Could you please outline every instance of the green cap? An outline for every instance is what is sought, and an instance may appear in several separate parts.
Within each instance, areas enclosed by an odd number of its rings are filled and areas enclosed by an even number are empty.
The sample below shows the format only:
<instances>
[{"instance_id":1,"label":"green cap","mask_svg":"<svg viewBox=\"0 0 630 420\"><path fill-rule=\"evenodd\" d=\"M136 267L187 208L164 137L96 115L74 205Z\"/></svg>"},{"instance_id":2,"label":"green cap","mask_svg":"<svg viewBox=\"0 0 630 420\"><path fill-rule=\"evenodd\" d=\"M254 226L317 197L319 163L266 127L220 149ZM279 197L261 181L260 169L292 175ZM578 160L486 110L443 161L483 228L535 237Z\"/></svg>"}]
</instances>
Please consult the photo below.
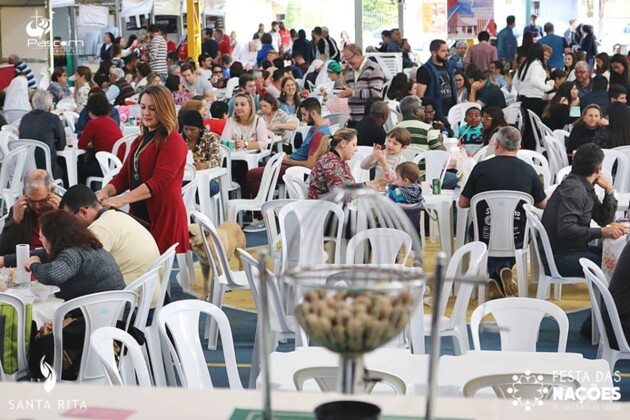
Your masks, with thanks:
<instances>
[{"instance_id":1,"label":"green cap","mask_svg":"<svg viewBox=\"0 0 630 420\"><path fill-rule=\"evenodd\" d=\"M342 69L340 64L336 61L331 61L328 66L327 69L327 71L337 73L337 74L341 73L341 71Z\"/></svg>"}]
</instances>

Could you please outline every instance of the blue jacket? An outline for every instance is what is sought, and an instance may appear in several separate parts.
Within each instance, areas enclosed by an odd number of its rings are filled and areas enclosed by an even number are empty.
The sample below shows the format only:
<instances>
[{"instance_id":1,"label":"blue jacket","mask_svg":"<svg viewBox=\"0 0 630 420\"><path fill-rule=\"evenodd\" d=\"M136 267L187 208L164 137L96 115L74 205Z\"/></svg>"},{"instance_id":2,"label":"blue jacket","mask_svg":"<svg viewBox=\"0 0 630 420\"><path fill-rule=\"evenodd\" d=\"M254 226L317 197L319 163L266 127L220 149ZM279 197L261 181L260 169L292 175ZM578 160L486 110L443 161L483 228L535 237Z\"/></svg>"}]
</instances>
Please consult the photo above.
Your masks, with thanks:
<instances>
[{"instance_id":1,"label":"blue jacket","mask_svg":"<svg viewBox=\"0 0 630 420\"><path fill-rule=\"evenodd\" d=\"M263 61L267 60L267 56L269 51L273 50L273 46L269 44L263 44L257 55L257 67L261 67L263 62Z\"/></svg>"},{"instance_id":2,"label":"blue jacket","mask_svg":"<svg viewBox=\"0 0 630 420\"><path fill-rule=\"evenodd\" d=\"M430 97L436 102L436 115L446 115L443 108L442 98L440 93L439 72L430 58L424 65L427 69L430 78L430 82L427 88L425 95ZM457 90L455 80L454 69L452 65L448 60L444 63L449 75L451 84L452 102L453 106L457 104Z\"/></svg>"},{"instance_id":3,"label":"blue jacket","mask_svg":"<svg viewBox=\"0 0 630 420\"><path fill-rule=\"evenodd\" d=\"M499 60L504 58L510 61L510 62L514 60L516 52L517 46L517 40L515 36L511 27L506 27L498 33L496 41L497 45L498 58Z\"/></svg>"}]
</instances>

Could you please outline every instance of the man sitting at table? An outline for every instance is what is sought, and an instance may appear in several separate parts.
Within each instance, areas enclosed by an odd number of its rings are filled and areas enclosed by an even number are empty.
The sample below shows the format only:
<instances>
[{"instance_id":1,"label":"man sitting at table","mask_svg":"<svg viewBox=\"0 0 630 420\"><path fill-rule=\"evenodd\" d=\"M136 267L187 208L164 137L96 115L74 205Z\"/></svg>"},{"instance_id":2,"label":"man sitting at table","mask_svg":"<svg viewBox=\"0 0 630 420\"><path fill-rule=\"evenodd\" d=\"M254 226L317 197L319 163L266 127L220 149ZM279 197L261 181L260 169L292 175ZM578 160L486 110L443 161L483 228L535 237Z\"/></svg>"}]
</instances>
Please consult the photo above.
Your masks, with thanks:
<instances>
[{"instance_id":1,"label":"man sitting at table","mask_svg":"<svg viewBox=\"0 0 630 420\"><path fill-rule=\"evenodd\" d=\"M49 173L45 170L38 169L27 172L24 178L24 195L17 200L10 210L3 229L0 235L0 255L14 254L17 244L29 244L32 250L43 246L39 236L38 217L47 211L57 209L62 198L55 193L55 187Z\"/></svg>"},{"instance_id":2,"label":"man sitting at table","mask_svg":"<svg viewBox=\"0 0 630 420\"><path fill-rule=\"evenodd\" d=\"M287 169L292 166L302 166L312 170L319 156L316 153L324 136L329 136L331 133L321 114L321 103L315 98L307 98L300 103L299 110L302 116L302 120L307 123L311 127L307 134L305 139L300 147L290 155L284 157L280 170L278 182L283 184L282 177ZM248 171L247 177L248 189L252 197L256 196L259 190L265 167L262 166ZM264 229L264 224L261 220L255 221L246 229L252 231L260 229Z\"/></svg>"},{"instance_id":3,"label":"man sitting at table","mask_svg":"<svg viewBox=\"0 0 630 420\"><path fill-rule=\"evenodd\" d=\"M96 236L102 244L104 249L110 253L116 262L127 285L138 279L148 271L150 267L160 255L156 242L148 230L126 213L119 211L102 207L93 191L85 185L77 184L69 189L60 200L58 207L73 215ZM14 248L6 255L0 258L0 267L16 267L15 248ZM155 306L159 297L159 286L154 293L151 307ZM45 258L46 252L42 249L33 254Z\"/></svg>"},{"instance_id":4,"label":"man sitting at table","mask_svg":"<svg viewBox=\"0 0 630 420\"><path fill-rule=\"evenodd\" d=\"M604 154L600 147L592 143L588 143L579 147L573 156L572 171L554 191L543 214L542 221L550 241L559 275L569 277L583 277L583 272L579 262L579 258L586 258L601 266L602 250L589 245L590 241L600 238L608 238L617 239L625 233L624 225L613 223L618 201L614 196L612 183L609 177L602 172L602 165ZM606 191L601 203L595 191L596 184ZM591 219L604 227L590 227Z\"/></svg>"},{"instance_id":5,"label":"man sitting at table","mask_svg":"<svg viewBox=\"0 0 630 420\"><path fill-rule=\"evenodd\" d=\"M535 170L527 163L521 160L516 156L521 144L521 135L519 130L513 127L505 127L498 131L497 140L494 151L495 157L478 163L473 169L461 193L459 200L459 206L463 208L469 208L471 199L477 194L485 192L503 190L523 192L532 196L536 207L543 209L547 203L543 185ZM512 277L512 268L515 263L515 257L488 257L488 271L490 278L488 293L497 297L517 294L518 288ZM514 223L514 240L517 245L522 245L526 219L522 206L520 203L515 212ZM490 232L489 226L485 222L487 217L479 217L480 222L479 231L481 240L488 243ZM477 206L477 215L486 215L488 208L484 201Z\"/></svg>"}]
</instances>

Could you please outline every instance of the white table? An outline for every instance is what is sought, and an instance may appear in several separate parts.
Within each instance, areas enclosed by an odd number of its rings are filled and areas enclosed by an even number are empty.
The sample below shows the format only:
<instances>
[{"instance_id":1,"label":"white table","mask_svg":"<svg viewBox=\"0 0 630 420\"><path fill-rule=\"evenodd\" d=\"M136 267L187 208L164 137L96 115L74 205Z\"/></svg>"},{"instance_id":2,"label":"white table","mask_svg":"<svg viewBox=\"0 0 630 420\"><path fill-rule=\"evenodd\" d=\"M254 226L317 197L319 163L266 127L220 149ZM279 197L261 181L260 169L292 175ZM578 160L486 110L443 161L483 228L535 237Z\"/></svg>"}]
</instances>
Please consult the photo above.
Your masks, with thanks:
<instances>
[{"instance_id":1,"label":"white table","mask_svg":"<svg viewBox=\"0 0 630 420\"><path fill-rule=\"evenodd\" d=\"M428 375L428 355L413 355L407 349L391 348L381 348L364 356L364 364L366 368L391 373L399 377L407 384L408 396L412 392L426 391L426 387ZM292 352L274 352L270 354L272 388L287 391L292 391L296 390L293 380L293 374L300 369L311 367L336 367L340 364L338 355L322 347L298 347ZM308 381L305 385L305 390L319 390L317 386L309 387ZM257 388L262 387L262 374L257 381ZM392 390L388 387L383 386L385 392ZM378 384L375 392L379 391Z\"/></svg>"},{"instance_id":2,"label":"white table","mask_svg":"<svg viewBox=\"0 0 630 420\"><path fill-rule=\"evenodd\" d=\"M440 238L442 251L446 252L448 260L452 255L452 208L455 194L453 190L442 190L440 194L437 195L429 194L424 195L424 205L426 209L434 210L437 215L437 220L439 228Z\"/></svg>"},{"instance_id":3,"label":"white table","mask_svg":"<svg viewBox=\"0 0 630 420\"><path fill-rule=\"evenodd\" d=\"M67 187L75 186L78 182L77 165L78 160L78 156L86 152L87 151L74 147L67 146L63 151L57 151L57 156L63 157L65 161L66 165L66 171L69 185Z\"/></svg>"},{"instance_id":4,"label":"white table","mask_svg":"<svg viewBox=\"0 0 630 420\"><path fill-rule=\"evenodd\" d=\"M18 297L26 304L32 304L32 318L38 327L47 322L52 322L56 309L64 303L63 299L56 298L53 294L61 290L55 286L47 286L43 285L38 282L31 282L29 287L19 288L11 288L6 290L6 293Z\"/></svg>"},{"instance_id":5,"label":"white table","mask_svg":"<svg viewBox=\"0 0 630 420\"><path fill-rule=\"evenodd\" d=\"M83 418L88 418L89 410L110 409L131 411L129 419L203 419L224 420L229 419L235 407L261 409L263 397L260 391L215 389L202 391L173 388L110 387L99 385L80 386L68 383L57 383L50 393L46 393L42 383L17 382L1 382L0 387L2 398L0 405L0 419L13 420L28 418L40 420L69 419L62 416L70 408L85 406ZM549 402L529 413L521 407L514 407L510 401L454 398L437 398L436 415L441 418L497 420L505 419L518 420L570 418L574 420L621 420L630 409L630 403L605 403L589 404ZM426 401L423 397L401 397L378 395L347 396L334 393L314 393L274 392L272 396L272 408L279 410L295 410L312 412L316 406L326 402L349 399L370 402L378 405L385 415L424 416Z\"/></svg>"},{"instance_id":6,"label":"white table","mask_svg":"<svg viewBox=\"0 0 630 420\"><path fill-rule=\"evenodd\" d=\"M246 162L249 170L258 167L259 162L264 158L271 155L271 151L268 149L264 149L264 150L253 152L243 150L239 150L232 152L232 160L241 160Z\"/></svg>"},{"instance_id":7,"label":"white table","mask_svg":"<svg viewBox=\"0 0 630 420\"><path fill-rule=\"evenodd\" d=\"M220 189L219 193L221 197L222 206L220 219L225 220L225 210L228 197L228 189L229 189L227 173L227 169L222 167L215 167L217 168L206 169L197 171L199 199L201 212L212 219L213 212L211 207L212 205L210 195L210 181L219 178ZM219 224L219 220L213 220L218 226Z\"/></svg>"},{"instance_id":8,"label":"white table","mask_svg":"<svg viewBox=\"0 0 630 420\"><path fill-rule=\"evenodd\" d=\"M486 375L520 373L528 370L533 373L546 373L564 377L571 375L584 387L596 386L601 387L613 387L608 364L605 360L594 360L586 359L578 353L524 352L492 351L470 351L460 356L442 356L439 362L438 383L442 392L446 389L451 391L453 396L463 396L463 386L472 379Z\"/></svg>"}]
</instances>

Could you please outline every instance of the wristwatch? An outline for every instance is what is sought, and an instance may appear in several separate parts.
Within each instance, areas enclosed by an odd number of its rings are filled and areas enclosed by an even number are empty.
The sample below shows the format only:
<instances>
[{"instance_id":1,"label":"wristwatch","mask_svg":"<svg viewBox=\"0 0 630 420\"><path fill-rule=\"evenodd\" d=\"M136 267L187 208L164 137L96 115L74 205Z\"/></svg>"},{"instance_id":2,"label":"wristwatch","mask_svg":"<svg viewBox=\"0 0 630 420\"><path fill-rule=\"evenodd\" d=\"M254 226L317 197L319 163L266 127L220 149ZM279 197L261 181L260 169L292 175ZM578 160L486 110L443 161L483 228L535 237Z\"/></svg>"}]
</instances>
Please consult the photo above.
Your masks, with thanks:
<instances>
[{"instance_id":1,"label":"wristwatch","mask_svg":"<svg viewBox=\"0 0 630 420\"><path fill-rule=\"evenodd\" d=\"M248 141L244 141L245 148L248 148L249 146L249 142Z\"/></svg>"}]
</instances>

